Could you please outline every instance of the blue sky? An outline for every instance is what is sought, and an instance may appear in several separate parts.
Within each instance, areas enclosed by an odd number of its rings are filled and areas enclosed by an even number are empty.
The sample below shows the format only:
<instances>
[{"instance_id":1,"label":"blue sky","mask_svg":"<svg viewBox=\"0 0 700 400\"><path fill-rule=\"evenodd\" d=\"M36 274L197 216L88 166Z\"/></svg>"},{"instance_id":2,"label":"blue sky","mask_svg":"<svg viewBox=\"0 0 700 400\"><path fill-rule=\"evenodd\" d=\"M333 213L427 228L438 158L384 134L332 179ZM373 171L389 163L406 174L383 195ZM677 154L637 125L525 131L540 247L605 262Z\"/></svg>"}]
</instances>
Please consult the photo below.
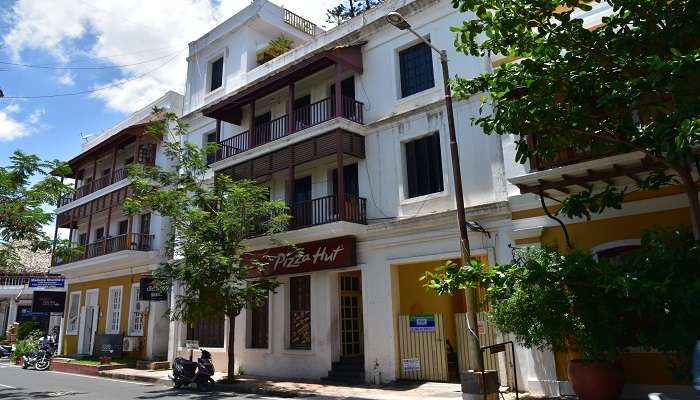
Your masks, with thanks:
<instances>
[{"instance_id":1,"label":"blue sky","mask_svg":"<svg viewBox=\"0 0 700 400\"><path fill-rule=\"evenodd\" d=\"M244 0L0 0L0 86L6 97L0 99L0 165L6 165L14 149L36 154L45 159L69 159L80 151L81 134L90 135L97 134L159 97L168 89L183 93L186 68L187 43L197 38L251 2ZM336 0L275 0L275 1L323 26L325 10L340 1ZM70 93L106 88L89 94L48 98L16 99L11 97L27 97ZM7 63L30 65L35 68Z\"/></svg>"}]
</instances>

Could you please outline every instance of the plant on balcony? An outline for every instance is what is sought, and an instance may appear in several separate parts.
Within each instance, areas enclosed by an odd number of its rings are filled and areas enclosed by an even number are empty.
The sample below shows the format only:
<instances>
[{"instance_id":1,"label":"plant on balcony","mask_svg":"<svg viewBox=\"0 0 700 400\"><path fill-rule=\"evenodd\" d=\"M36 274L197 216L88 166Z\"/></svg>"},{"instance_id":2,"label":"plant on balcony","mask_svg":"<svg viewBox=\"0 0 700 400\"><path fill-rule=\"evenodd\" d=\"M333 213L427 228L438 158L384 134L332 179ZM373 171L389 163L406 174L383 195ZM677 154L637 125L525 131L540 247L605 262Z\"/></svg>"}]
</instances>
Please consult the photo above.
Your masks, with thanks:
<instances>
[{"instance_id":1,"label":"plant on balcony","mask_svg":"<svg viewBox=\"0 0 700 400\"><path fill-rule=\"evenodd\" d=\"M523 58L518 62L507 63L475 78L457 78L452 82L456 95L465 98L477 94L481 95L483 115L475 121L488 134L516 135L517 161L522 162L535 157L550 161L565 150L590 151L592 146L624 152L639 151L656 167L648 178L638 181L636 189L654 189L673 184L682 184L689 201L694 238L700 241L700 204L693 170L698 168L698 147L700 143L700 80L697 67L700 63L700 36L696 33L700 20L700 1L607 0L615 13L602 19L602 25L593 28L583 25L582 19L571 14L577 9L586 11L600 1L567 0L512 2L497 0L456 0L452 3L463 12L472 12L476 16L451 29L456 33L455 49L470 56L504 55L506 61ZM621 207L623 196L628 191L611 185L599 193L571 191L561 212L570 217L585 217L612 207ZM537 143L528 145L528 135Z\"/></svg>"},{"instance_id":2,"label":"plant on balcony","mask_svg":"<svg viewBox=\"0 0 700 400\"><path fill-rule=\"evenodd\" d=\"M146 127L148 133L162 138L165 152L176 168L168 170L156 166L144 168L132 168L129 175L133 177L134 194L125 200L124 208L129 214L141 213L147 210L168 218L169 228L167 251L172 258L154 272L163 290L167 291L172 284L177 284L181 289L170 309L171 319L192 323L199 320L228 317L230 325L228 343L234 344L235 329L233 325L242 308L260 306L278 283L272 279L249 279L264 268L265 260L243 257L245 242L252 232L262 230L269 234L281 231L287 224L286 206L281 202L268 199L268 189L249 181L236 181L223 174L217 174L212 178L207 177L207 155L217 150L218 145L214 142L202 149L190 142L180 140L187 132L187 125L173 114L154 107L157 120ZM234 376L234 345L228 347L228 364L229 378Z\"/></svg>"},{"instance_id":3,"label":"plant on balcony","mask_svg":"<svg viewBox=\"0 0 700 400\"><path fill-rule=\"evenodd\" d=\"M284 36L281 36L269 41L267 46L261 50L256 54L256 60L259 65L261 65L291 50L293 47L294 42L290 39Z\"/></svg>"},{"instance_id":4,"label":"plant on balcony","mask_svg":"<svg viewBox=\"0 0 700 400\"><path fill-rule=\"evenodd\" d=\"M55 213L45 211L44 206L55 206L60 197L72 191L71 187L63 183L60 177L67 176L71 170L66 164L59 161L44 161L35 155L28 155L16 150L11 157L9 166L0 166L0 272L11 273L41 270L45 270L49 263L36 263L36 258L31 254L48 252L53 247L53 242L44 231L44 227L52 222ZM69 245L64 241L59 241L56 252L60 252Z\"/></svg>"}]
</instances>

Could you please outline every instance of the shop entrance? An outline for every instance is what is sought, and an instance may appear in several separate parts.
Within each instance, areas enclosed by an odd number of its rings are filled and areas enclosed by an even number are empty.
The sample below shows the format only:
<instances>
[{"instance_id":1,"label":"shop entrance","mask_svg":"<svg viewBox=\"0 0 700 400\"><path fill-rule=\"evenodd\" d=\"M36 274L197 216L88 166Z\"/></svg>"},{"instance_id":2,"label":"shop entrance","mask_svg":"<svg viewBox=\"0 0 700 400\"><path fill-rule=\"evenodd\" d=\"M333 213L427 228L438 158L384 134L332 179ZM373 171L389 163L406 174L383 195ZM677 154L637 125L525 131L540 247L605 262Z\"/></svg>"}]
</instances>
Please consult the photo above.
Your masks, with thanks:
<instances>
[{"instance_id":1,"label":"shop entrance","mask_svg":"<svg viewBox=\"0 0 700 400\"><path fill-rule=\"evenodd\" d=\"M341 353L343 357L359 357L363 355L363 336L362 313L361 271L354 271L340 274L340 317Z\"/></svg>"}]
</instances>

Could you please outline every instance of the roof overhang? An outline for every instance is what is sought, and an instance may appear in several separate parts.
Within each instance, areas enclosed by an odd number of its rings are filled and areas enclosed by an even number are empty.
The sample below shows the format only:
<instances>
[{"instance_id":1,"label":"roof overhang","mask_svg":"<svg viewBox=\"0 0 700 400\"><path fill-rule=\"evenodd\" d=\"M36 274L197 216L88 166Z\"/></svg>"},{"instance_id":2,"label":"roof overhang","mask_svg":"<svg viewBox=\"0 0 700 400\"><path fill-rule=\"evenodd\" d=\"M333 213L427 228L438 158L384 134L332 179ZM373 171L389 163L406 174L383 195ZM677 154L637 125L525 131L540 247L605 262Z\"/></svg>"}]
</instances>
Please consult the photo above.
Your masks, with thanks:
<instances>
[{"instance_id":1,"label":"roof overhang","mask_svg":"<svg viewBox=\"0 0 700 400\"><path fill-rule=\"evenodd\" d=\"M333 65L340 64L360 74L363 72L361 48L362 43L348 46L338 47L317 53L299 61L272 75L261 78L202 110L203 115L238 125L241 121L241 107L260 97L271 93Z\"/></svg>"}]
</instances>

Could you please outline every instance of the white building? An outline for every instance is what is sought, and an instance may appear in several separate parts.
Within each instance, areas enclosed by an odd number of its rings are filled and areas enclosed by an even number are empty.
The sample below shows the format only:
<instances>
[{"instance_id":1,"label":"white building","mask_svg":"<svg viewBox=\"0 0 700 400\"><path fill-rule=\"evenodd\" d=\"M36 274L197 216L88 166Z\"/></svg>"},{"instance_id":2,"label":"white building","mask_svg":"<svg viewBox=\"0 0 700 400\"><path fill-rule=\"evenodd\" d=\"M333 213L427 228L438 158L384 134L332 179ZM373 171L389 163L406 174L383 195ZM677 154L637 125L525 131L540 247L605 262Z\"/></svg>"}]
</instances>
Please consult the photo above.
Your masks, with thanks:
<instances>
[{"instance_id":1,"label":"white building","mask_svg":"<svg viewBox=\"0 0 700 400\"><path fill-rule=\"evenodd\" d=\"M449 54L451 74L475 76L491 68L491 61L456 53L450 26L460 25L467 15L458 13L447 0L391 0L327 32L266 0L259 0L191 44L183 114L191 126L188 140L197 143L220 142L220 151L210 159L212 171L252 179L270 188L272 198L287 201L293 218L292 227L278 238L291 241L310 253L308 261L283 259L287 249L273 249L282 256L275 273L282 286L270 297L267 307L244 311L235 322L235 344L227 343L228 323L223 320L203 321L193 326L173 323L171 355L185 354L184 341L193 338L213 353L218 369L226 365L226 348L234 346L238 368L248 374L280 377L373 380L418 379L451 380L465 361L464 296L439 297L425 291L418 279L423 272L460 257L447 125L438 56L415 37L388 24L384 17L389 11L400 11L418 32ZM485 135L469 121L479 113L478 97L454 103L468 220L480 223L484 232L470 232L471 252L490 264L510 261L511 224L500 137ZM282 35L293 40L293 49L258 66L256 54L263 53L269 41ZM504 356L488 357L487 364L500 370L502 382L512 381ZM275 247L269 238L260 237L249 240L250 252ZM484 324L483 342L492 343L498 340L492 328ZM312 257L335 251L336 257Z\"/></svg>"},{"instance_id":2,"label":"white building","mask_svg":"<svg viewBox=\"0 0 700 400\"><path fill-rule=\"evenodd\" d=\"M66 305L62 343L63 354L72 355L97 354L96 337L111 336L111 340L123 339L125 354L143 360L165 360L167 356L169 323L166 315L167 301L145 301L138 295L142 278L147 277L163 261L168 229L167 220L156 214L127 215L122 208L123 201L131 192L128 167L135 165L157 165L167 169L171 165L165 154L162 139L146 134L145 125L154 119L151 109L155 106L180 115L182 108L182 95L168 91L164 96L83 144L81 152L69 162L75 182L75 191L61 199L57 213L57 228L68 231L66 236L83 250L69 257L54 256L51 271L66 276L68 297Z\"/></svg>"}]
</instances>

